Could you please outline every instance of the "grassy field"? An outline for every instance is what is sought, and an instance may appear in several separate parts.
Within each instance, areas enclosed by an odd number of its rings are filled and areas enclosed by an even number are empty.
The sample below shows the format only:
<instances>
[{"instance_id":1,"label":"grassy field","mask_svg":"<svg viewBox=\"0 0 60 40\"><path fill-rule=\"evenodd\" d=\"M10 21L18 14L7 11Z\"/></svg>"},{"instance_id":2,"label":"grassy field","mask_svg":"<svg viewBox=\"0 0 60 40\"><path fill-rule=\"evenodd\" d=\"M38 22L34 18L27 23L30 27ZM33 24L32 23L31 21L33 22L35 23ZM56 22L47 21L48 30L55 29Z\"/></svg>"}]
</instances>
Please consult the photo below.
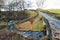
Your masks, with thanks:
<instances>
[{"instance_id":1,"label":"grassy field","mask_svg":"<svg viewBox=\"0 0 60 40\"><path fill-rule=\"evenodd\" d=\"M42 18L41 20L39 19L43 17L40 15L34 20L38 20L36 21L34 26L32 26L32 30L35 31L45 31L44 27L43 29L44 26Z\"/></svg>"},{"instance_id":2,"label":"grassy field","mask_svg":"<svg viewBox=\"0 0 60 40\"><path fill-rule=\"evenodd\" d=\"M54 14L60 15L60 9L46 9L48 10L39 9L39 11L48 13L49 12L56 13Z\"/></svg>"},{"instance_id":3,"label":"grassy field","mask_svg":"<svg viewBox=\"0 0 60 40\"><path fill-rule=\"evenodd\" d=\"M36 25L35 24L32 28L32 30L37 31L45 31L45 29L43 27L43 22L42 21L38 21L37 20Z\"/></svg>"},{"instance_id":4,"label":"grassy field","mask_svg":"<svg viewBox=\"0 0 60 40\"><path fill-rule=\"evenodd\" d=\"M45 29L43 27L44 25L42 20L39 19L43 17L40 15L33 20L37 20L36 21L32 26L32 31L45 31ZM31 11L28 12L31 13L32 17L35 13L36 14L35 12Z\"/></svg>"},{"instance_id":5,"label":"grassy field","mask_svg":"<svg viewBox=\"0 0 60 40\"><path fill-rule=\"evenodd\" d=\"M52 10L48 10L48 11L58 14L56 15L60 15L60 9L50 9Z\"/></svg>"},{"instance_id":6,"label":"grassy field","mask_svg":"<svg viewBox=\"0 0 60 40\"><path fill-rule=\"evenodd\" d=\"M17 25L14 27L21 31L30 31L28 30L35 31L45 31L43 21L39 19L42 18L40 15L38 17L34 18L34 23L32 24L30 24L30 21L25 22Z\"/></svg>"}]
</instances>

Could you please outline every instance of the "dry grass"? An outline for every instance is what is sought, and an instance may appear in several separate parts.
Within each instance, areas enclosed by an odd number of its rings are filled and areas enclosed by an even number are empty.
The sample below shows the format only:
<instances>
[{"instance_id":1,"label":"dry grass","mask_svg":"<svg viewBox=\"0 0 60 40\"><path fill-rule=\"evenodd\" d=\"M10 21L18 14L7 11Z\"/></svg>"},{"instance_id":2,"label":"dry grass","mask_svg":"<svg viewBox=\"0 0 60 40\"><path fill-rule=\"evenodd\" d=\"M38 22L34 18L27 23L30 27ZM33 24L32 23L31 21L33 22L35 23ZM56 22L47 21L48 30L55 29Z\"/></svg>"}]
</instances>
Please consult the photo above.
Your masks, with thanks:
<instances>
[{"instance_id":1,"label":"dry grass","mask_svg":"<svg viewBox=\"0 0 60 40\"><path fill-rule=\"evenodd\" d=\"M40 20L40 16L39 15L36 19L35 17L33 24L30 23L30 21L25 22L17 25L15 26L18 30L25 31L30 31L28 30L35 31L40 31L44 30L43 25L44 27L43 22L44 21Z\"/></svg>"}]
</instances>

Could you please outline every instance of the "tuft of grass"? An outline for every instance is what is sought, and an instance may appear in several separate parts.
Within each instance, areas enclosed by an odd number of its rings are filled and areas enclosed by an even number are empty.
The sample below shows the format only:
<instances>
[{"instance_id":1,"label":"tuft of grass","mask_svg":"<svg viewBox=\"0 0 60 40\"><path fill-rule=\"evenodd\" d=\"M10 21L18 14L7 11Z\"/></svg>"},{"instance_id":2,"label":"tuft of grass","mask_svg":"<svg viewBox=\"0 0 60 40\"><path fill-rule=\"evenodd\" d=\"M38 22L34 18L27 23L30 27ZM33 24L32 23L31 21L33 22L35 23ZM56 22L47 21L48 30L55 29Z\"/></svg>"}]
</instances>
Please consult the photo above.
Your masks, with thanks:
<instances>
[{"instance_id":1,"label":"tuft of grass","mask_svg":"<svg viewBox=\"0 0 60 40\"><path fill-rule=\"evenodd\" d=\"M0 24L8 24L6 22L2 21L0 21Z\"/></svg>"}]
</instances>

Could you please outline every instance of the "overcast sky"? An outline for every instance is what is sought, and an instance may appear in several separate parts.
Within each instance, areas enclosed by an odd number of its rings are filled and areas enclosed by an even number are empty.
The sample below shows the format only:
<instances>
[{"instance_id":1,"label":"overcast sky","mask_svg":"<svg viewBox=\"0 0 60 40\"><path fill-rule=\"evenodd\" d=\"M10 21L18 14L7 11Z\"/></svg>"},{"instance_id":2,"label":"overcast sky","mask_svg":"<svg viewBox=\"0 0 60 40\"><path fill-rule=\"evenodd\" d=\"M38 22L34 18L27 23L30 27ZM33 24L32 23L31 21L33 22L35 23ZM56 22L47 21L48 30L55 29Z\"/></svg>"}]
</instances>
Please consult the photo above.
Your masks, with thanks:
<instances>
[{"instance_id":1,"label":"overcast sky","mask_svg":"<svg viewBox=\"0 0 60 40\"><path fill-rule=\"evenodd\" d=\"M46 0L44 3L42 8L45 9L60 9L60 0ZM32 3L30 8L35 9L37 8L36 1L38 0L25 0L27 1L31 1ZM8 3L12 1L13 0L5 0L9 2L6 2L6 4L10 4Z\"/></svg>"},{"instance_id":2,"label":"overcast sky","mask_svg":"<svg viewBox=\"0 0 60 40\"><path fill-rule=\"evenodd\" d=\"M46 0L46 1L43 6L45 6L42 8L47 9L60 9L60 0Z\"/></svg>"},{"instance_id":3,"label":"overcast sky","mask_svg":"<svg viewBox=\"0 0 60 40\"><path fill-rule=\"evenodd\" d=\"M60 9L60 0L46 0L43 5L42 8L43 9ZM35 0L31 0L34 2L37 1ZM36 3L33 3L33 5L34 4ZM38 0L38 1L39 1L40 0ZM34 7L35 7L35 6L34 5Z\"/></svg>"}]
</instances>

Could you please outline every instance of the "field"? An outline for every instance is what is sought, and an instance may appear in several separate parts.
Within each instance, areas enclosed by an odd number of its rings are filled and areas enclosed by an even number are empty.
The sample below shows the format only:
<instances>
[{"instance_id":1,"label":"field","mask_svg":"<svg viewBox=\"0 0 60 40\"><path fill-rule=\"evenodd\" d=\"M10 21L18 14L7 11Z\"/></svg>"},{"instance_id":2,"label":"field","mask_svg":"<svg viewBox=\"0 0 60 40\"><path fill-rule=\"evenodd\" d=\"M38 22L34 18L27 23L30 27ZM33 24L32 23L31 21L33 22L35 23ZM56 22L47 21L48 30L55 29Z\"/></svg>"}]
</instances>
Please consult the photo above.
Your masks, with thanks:
<instances>
[{"instance_id":1,"label":"field","mask_svg":"<svg viewBox=\"0 0 60 40\"><path fill-rule=\"evenodd\" d=\"M32 25L29 20L23 23L19 24L16 26L15 26L20 32L20 30L23 31L30 31L28 30L35 31L42 31L43 30L44 31L43 25L44 27L43 22L43 21L39 19L42 18L42 17L43 16L39 15L35 18L32 19L34 20ZM32 15L30 16L36 15L38 13L31 11L27 12Z\"/></svg>"},{"instance_id":2,"label":"field","mask_svg":"<svg viewBox=\"0 0 60 40\"><path fill-rule=\"evenodd\" d=\"M60 15L60 9L50 9L52 10L48 10L48 11L58 14L56 15Z\"/></svg>"},{"instance_id":3,"label":"field","mask_svg":"<svg viewBox=\"0 0 60 40\"><path fill-rule=\"evenodd\" d=\"M44 31L44 28L42 27L44 27L42 19L42 17L43 16L39 15L35 18L32 19L34 20L32 25L29 20L23 23L19 24L18 24L14 27L18 29L16 30L23 31L30 31L28 30L35 31ZM31 12L30 14L32 14ZM41 19L41 20L40 21L40 19Z\"/></svg>"}]
</instances>

